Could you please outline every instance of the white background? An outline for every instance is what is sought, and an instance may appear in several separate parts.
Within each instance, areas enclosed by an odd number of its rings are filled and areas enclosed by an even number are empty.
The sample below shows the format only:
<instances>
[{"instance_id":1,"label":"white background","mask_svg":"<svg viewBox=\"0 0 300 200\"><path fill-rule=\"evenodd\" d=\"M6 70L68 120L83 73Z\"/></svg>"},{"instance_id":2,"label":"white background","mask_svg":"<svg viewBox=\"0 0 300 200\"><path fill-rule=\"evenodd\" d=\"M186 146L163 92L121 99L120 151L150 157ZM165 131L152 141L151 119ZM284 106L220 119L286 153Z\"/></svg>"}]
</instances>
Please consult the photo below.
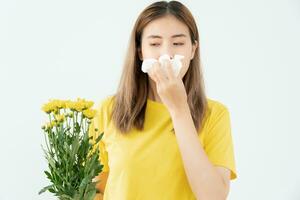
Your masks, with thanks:
<instances>
[{"instance_id":1,"label":"white background","mask_svg":"<svg viewBox=\"0 0 300 200\"><path fill-rule=\"evenodd\" d=\"M50 1L34 0L21 1L11 0L0 0L0 95L1 110L0 121L1 125L0 152L0 200L34 199L55 199L48 193L37 195L38 191L49 183L42 171L47 167L41 147L45 140L40 126L44 123L46 117L39 107L51 98L73 99L80 97L99 102L103 97L115 93L120 76L130 32L138 15L151 1L70 1L54 0ZM191 11L196 19L200 34L200 46L207 93L210 98L218 100L228 106L230 110L238 176L231 184L230 200L300 200L300 172L300 128L300 107L299 82L300 69L300 2L296 0L261 0L197 1L182 1Z\"/></svg>"}]
</instances>

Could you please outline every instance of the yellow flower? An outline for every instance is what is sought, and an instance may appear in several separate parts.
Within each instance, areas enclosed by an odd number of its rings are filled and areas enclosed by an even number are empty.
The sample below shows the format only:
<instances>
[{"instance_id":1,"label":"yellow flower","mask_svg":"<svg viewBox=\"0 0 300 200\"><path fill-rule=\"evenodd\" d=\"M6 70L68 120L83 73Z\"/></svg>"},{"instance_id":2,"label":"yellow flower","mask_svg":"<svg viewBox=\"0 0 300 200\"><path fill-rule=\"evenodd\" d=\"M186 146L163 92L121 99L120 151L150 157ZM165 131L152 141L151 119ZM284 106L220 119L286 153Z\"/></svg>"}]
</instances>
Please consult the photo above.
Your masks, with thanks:
<instances>
[{"instance_id":1,"label":"yellow flower","mask_svg":"<svg viewBox=\"0 0 300 200\"><path fill-rule=\"evenodd\" d=\"M76 103L70 100L67 100L66 103L66 108L70 109L72 109L70 110L75 109L75 105L74 107L75 104Z\"/></svg>"},{"instance_id":2,"label":"yellow flower","mask_svg":"<svg viewBox=\"0 0 300 200\"><path fill-rule=\"evenodd\" d=\"M66 101L66 107L72 110L77 110L75 111L81 112L88 109L92 107L94 103L91 101L86 101L85 99L77 98L77 100L75 101Z\"/></svg>"},{"instance_id":3,"label":"yellow flower","mask_svg":"<svg viewBox=\"0 0 300 200\"><path fill-rule=\"evenodd\" d=\"M77 103L81 105L83 110L84 110L88 109L92 107L94 103L91 101L86 101L86 100L81 98L77 98Z\"/></svg>"},{"instance_id":4,"label":"yellow flower","mask_svg":"<svg viewBox=\"0 0 300 200\"><path fill-rule=\"evenodd\" d=\"M67 107L65 105L65 101L64 100L60 100L56 99L52 101L54 102L52 103L56 106L55 107L59 109Z\"/></svg>"},{"instance_id":5,"label":"yellow flower","mask_svg":"<svg viewBox=\"0 0 300 200\"><path fill-rule=\"evenodd\" d=\"M84 117L88 118L89 119L93 119L96 113L96 110L92 109L86 109L88 110L84 110L83 113Z\"/></svg>"},{"instance_id":6,"label":"yellow flower","mask_svg":"<svg viewBox=\"0 0 300 200\"><path fill-rule=\"evenodd\" d=\"M85 108L85 106L83 102L76 102L75 105L75 110L79 111L77 112L82 112Z\"/></svg>"},{"instance_id":7,"label":"yellow flower","mask_svg":"<svg viewBox=\"0 0 300 200\"><path fill-rule=\"evenodd\" d=\"M50 113L54 110L53 104L50 102L48 103L43 105L42 110L45 112L49 114Z\"/></svg>"},{"instance_id":8,"label":"yellow flower","mask_svg":"<svg viewBox=\"0 0 300 200\"><path fill-rule=\"evenodd\" d=\"M56 123L53 121L50 122L52 123L49 122L42 126L42 129L49 130L47 129L52 129L55 125L56 127Z\"/></svg>"},{"instance_id":9,"label":"yellow flower","mask_svg":"<svg viewBox=\"0 0 300 200\"><path fill-rule=\"evenodd\" d=\"M77 110L75 111L81 112L83 108L83 107L82 103L73 101L67 101L66 103L66 107L72 110Z\"/></svg>"},{"instance_id":10,"label":"yellow flower","mask_svg":"<svg viewBox=\"0 0 300 200\"><path fill-rule=\"evenodd\" d=\"M85 107L87 109L91 108L94 104L94 102L90 101L84 101Z\"/></svg>"},{"instance_id":11,"label":"yellow flower","mask_svg":"<svg viewBox=\"0 0 300 200\"><path fill-rule=\"evenodd\" d=\"M55 115L55 119L59 122L63 122L65 120L65 116L63 115Z\"/></svg>"},{"instance_id":12,"label":"yellow flower","mask_svg":"<svg viewBox=\"0 0 300 200\"><path fill-rule=\"evenodd\" d=\"M50 102L47 103L43 105L42 110L47 113L48 113L48 114L52 112L57 113L59 109L66 108L66 101L55 99L50 99Z\"/></svg>"},{"instance_id":13,"label":"yellow flower","mask_svg":"<svg viewBox=\"0 0 300 200\"><path fill-rule=\"evenodd\" d=\"M71 113L70 112L68 116L70 117L73 117L74 115L74 113L72 112Z\"/></svg>"},{"instance_id":14,"label":"yellow flower","mask_svg":"<svg viewBox=\"0 0 300 200\"><path fill-rule=\"evenodd\" d=\"M47 103L42 106L42 110L48 114L52 112L56 115L59 114L59 110L63 108L67 108L73 111L82 112L91 108L94 104L94 102L92 101L88 101L84 99L78 97L76 101L67 100L51 99L50 98L50 102Z\"/></svg>"},{"instance_id":15,"label":"yellow flower","mask_svg":"<svg viewBox=\"0 0 300 200\"><path fill-rule=\"evenodd\" d=\"M53 127L56 126L56 122L52 121L51 120L51 124Z\"/></svg>"}]
</instances>

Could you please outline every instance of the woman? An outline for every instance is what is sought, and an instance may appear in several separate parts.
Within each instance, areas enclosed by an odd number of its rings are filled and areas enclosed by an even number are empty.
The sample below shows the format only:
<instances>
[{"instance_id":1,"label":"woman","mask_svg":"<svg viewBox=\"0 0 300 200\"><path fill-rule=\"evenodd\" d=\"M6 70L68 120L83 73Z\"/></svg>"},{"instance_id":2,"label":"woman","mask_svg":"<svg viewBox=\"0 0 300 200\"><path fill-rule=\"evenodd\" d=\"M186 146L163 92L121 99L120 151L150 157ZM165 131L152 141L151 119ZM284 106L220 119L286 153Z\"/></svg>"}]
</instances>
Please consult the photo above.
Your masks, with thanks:
<instances>
[{"instance_id":1,"label":"woman","mask_svg":"<svg viewBox=\"0 0 300 200\"><path fill-rule=\"evenodd\" d=\"M163 1L153 3L142 11L135 24L132 33L122 75L117 93L102 100L97 109L98 113L91 125L90 134L95 137L100 133L105 132L100 144L100 160L104 167L102 173L96 178L101 180L97 187L103 195L99 194L95 199L119 200L193 200L226 199L229 191L230 179L236 179L236 172L229 114L227 107L218 101L207 98L204 91L204 86L200 63L198 30L192 14L185 6L176 1L167 2ZM166 54L173 58L175 54L183 55L182 67L177 77L174 73L170 61L156 62L146 74L141 69L143 60L150 58L156 59ZM96 127L98 132L93 131Z\"/></svg>"}]
</instances>

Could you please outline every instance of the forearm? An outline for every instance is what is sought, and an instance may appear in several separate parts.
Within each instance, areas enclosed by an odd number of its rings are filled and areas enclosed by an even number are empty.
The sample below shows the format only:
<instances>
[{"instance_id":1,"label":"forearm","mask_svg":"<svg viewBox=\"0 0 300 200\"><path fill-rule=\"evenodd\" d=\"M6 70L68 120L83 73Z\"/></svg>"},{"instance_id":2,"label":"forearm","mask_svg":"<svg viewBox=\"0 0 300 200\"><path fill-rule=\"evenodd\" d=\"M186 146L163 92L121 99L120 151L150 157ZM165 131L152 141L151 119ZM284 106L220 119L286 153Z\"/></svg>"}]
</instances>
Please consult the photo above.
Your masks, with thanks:
<instances>
[{"instance_id":1,"label":"forearm","mask_svg":"<svg viewBox=\"0 0 300 200\"><path fill-rule=\"evenodd\" d=\"M209 160L198 138L197 131L194 125L188 106L184 106L179 110L175 111L171 113L173 123L176 136L184 166L187 177L191 188L198 200L222 200L226 199L226 192L225 185L220 174L218 173L216 169Z\"/></svg>"}]
</instances>

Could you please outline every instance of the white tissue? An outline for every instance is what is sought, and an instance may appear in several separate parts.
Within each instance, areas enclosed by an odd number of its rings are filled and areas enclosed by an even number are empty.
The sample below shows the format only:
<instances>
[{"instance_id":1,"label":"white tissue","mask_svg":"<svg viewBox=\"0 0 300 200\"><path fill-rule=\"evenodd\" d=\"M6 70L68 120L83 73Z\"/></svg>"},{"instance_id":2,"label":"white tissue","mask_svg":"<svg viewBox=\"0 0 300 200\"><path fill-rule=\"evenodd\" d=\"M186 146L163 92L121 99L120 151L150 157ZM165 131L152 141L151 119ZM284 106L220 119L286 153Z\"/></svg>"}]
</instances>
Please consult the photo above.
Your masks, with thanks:
<instances>
[{"instance_id":1,"label":"white tissue","mask_svg":"<svg viewBox=\"0 0 300 200\"><path fill-rule=\"evenodd\" d=\"M184 57L183 55L176 55L175 54L174 59L170 59L169 55L165 54L165 55L160 56L158 60L153 58L149 58L144 60L142 64L142 71L147 74L151 67L152 68L154 63L156 62L160 62L162 65L165 70L163 63L163 60L169 60L173 69L173 71L176 77L178 76L181 68L182 68L182 64L181 59L185 58Z\"/></svg>"}]
</instances>

